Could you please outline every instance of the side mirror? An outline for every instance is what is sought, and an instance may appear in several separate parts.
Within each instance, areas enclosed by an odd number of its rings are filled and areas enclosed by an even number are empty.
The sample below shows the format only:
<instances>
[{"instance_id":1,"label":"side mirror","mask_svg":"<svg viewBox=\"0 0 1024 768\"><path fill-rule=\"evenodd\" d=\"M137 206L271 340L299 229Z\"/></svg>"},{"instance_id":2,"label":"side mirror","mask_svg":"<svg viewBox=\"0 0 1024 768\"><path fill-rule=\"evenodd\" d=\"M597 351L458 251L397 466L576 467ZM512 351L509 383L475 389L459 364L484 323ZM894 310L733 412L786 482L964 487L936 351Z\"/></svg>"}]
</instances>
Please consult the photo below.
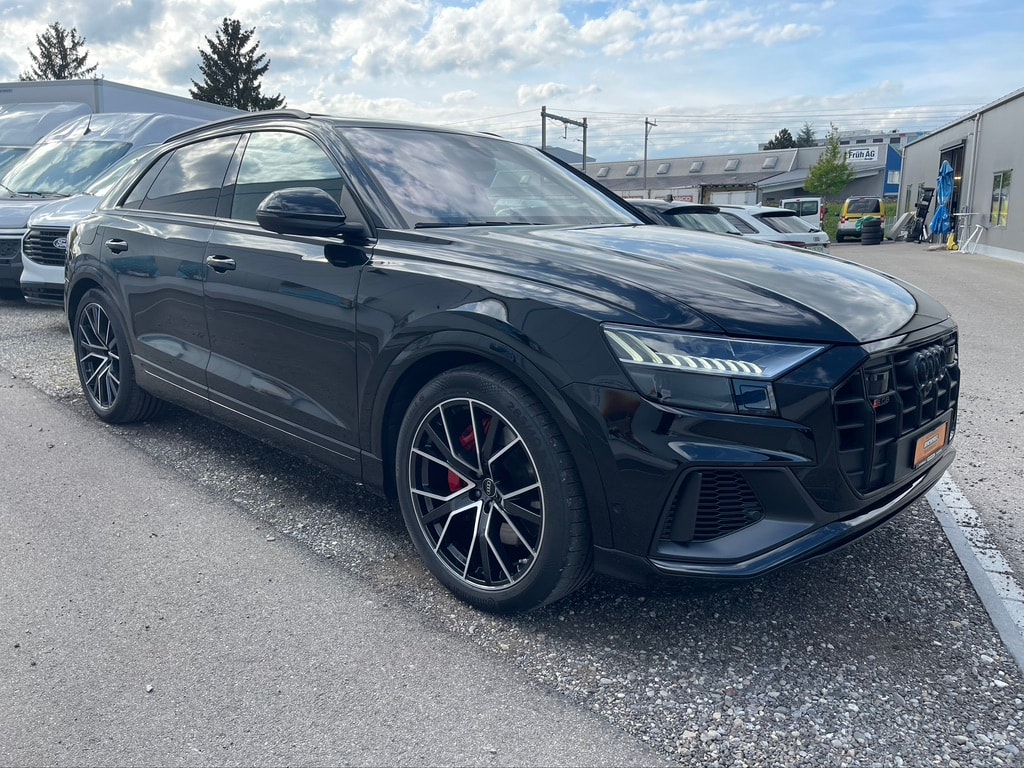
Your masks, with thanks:
<instances>
[{"instance_id":1,"label":"side mirror","mask_svg":"<svg viewBox=\"0 0 1024 768\"><path fill-rule=\"evenodd\" d=\"M369 233L362 223L347 224L345 214L337 201L321 188L312 187L279 189L268 194L258 206L256 216L258 224L265 229L281 234L329 237L340 235L354 239L366 239Z\"/></svg>"}]
</instances>

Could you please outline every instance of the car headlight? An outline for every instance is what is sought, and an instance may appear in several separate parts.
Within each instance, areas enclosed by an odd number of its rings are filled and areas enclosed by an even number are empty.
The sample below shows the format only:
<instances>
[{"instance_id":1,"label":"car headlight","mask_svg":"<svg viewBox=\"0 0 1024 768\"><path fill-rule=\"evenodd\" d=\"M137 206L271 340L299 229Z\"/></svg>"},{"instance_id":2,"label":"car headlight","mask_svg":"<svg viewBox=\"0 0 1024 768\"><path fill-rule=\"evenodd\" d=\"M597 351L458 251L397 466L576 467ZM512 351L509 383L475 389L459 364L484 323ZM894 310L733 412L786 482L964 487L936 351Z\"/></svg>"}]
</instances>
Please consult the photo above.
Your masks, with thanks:
<instances>
[{"instance_id":1,"label":"car headlight","mask_svg":"<svg viewBox=\"0 0 1024 768\"><path fill-rule=\"evenodd\" d=\"M826 348L820 345L774 342L659 331L634 327L606 325L604 332L610 347L641 394L657 402L679 406L724 412L769 415L777 413L772 383L776 379Z\"/></svg>"}]
</instances>

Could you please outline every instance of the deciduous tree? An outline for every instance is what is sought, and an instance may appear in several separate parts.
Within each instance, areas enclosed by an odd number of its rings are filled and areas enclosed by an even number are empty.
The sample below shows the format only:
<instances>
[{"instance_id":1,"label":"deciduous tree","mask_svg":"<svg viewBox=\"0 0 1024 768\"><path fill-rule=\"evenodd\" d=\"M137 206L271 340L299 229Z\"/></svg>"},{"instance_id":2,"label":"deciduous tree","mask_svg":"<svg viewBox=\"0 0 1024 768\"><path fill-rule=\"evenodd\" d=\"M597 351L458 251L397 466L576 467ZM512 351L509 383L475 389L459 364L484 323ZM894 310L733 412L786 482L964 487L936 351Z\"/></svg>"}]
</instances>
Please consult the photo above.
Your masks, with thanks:
<instances>
[{"instance_id":1,"label":"deciduous tree","mask_svg":"<svg viewBox=\"0 0 1024 768\"><path fill-rule=\"evenodd\" d=\"M823 196L827 198L836 196L848 186L854 177L854 171L850 166L840 144L839 133L835 125L831 125L831 129L823 152L818 161L809 169L809 173L804 185L805 190L812 194Z\"/></svg>"}]
</instances>

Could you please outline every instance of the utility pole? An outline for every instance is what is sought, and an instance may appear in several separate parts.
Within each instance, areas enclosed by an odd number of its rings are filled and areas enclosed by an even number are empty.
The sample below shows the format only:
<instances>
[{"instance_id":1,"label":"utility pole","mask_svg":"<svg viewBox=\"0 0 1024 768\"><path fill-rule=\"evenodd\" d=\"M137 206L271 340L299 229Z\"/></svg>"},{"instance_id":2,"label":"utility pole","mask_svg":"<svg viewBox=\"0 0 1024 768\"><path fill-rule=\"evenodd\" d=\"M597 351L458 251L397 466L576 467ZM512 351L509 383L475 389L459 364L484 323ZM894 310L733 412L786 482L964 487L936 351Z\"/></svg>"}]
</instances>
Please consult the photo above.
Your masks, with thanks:
<instances>
[{"instance_id":1,"label":"utility pole","mask_svg":"<svg viewBox=\"0 0 1024 768\"><path fill-rule=\"evenodd\" d=\"M648 151L648 139L651 129L657 125L656 121L651 121L645 117L645 137L644 142L643 165L644 197L649 198L648 177L647 171Z\"/></svg>"},{"instance_id":2,"label":"utility pole","mask_svg":"<svg viewBox=\"0 0 1024 768\"><path fill-rule=\"evenodd\" d=\"M542 138L542 151L546 151L547 146L546 133L546 124L548 119L559 121L564 125L574 125L583 129L583 151L582 170L586 172L587 156L587 138L588 124L586 116L580 121L553 114L547 111L546 106L542 106L541 111L541 116L542 124L541 128Z\"/></svg>"}]
</instances>

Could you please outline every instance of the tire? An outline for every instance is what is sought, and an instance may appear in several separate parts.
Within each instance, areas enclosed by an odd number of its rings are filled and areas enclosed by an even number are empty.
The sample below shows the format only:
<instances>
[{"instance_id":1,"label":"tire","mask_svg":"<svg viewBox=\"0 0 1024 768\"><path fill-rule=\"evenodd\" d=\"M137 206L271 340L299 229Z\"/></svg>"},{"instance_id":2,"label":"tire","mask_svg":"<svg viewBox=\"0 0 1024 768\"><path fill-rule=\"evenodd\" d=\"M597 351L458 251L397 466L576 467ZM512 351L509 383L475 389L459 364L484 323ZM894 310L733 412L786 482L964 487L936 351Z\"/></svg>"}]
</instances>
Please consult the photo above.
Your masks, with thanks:
<instances>
[{"instance_id":1,"label":"tire","mask_svg":"<svg viewBox=\"0 0 1024 768\"><path fill-rule=\"evenodd\" d=\"M844 235L840 233L837 232L836 239L837 243L842 243L844 240Z\"/></svg>"},{"instance_id":2,"label":"tire","mask_svg":"<svg viewBox=\"0 0 1024 768\"><path fill-rule=\"evenodd\" d=\"M587 582L593 571L593 557L590 528L581 484L566 442L545 407L514 377L490 365L473 365L447 371L428 383L414 398L404 417L397 442L395 467L397 490L404 521L416 548L435 577L457 597L479 609L500 613L527 611L561 599Z\"/></svg>"},{"instance_id":3,"label":"tire","mask_svg":"<svg viewBox=\"0 0 1024 768\"><path fill-rule=\"evenodd\" d=\"M164 403L139 387L135 380L135 374L124 324L112 306L107 295L98 289L91 289L82 298L75 315L73 337L75 362L82 388L88 403L98 418L109 423L127 423L151 418L161 410Z\"/></svg>"}]
</instances>

